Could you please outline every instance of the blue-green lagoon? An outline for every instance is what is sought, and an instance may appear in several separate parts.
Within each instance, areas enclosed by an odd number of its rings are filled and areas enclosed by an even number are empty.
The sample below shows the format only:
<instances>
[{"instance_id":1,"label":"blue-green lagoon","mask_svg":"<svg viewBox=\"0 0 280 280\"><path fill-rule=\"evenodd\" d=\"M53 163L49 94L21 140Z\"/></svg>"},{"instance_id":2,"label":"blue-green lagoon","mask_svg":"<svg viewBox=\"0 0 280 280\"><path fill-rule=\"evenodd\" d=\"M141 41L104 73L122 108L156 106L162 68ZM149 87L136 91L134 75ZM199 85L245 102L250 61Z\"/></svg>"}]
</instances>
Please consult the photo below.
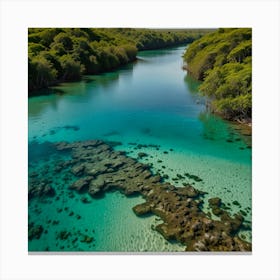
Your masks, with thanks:
<instances>
[{"instance_id":1,"label":"blue-green lagoon","mask_svg":"<svg viewBox=\"0 0 280 280\"><path fill-rule=\"evenodd\" d=\"M174 186L179 187L189 183L199 190L207 192L203 198L202 210L206 213L211 212L208 203L209 198L220 197L231 214L242 211L247 227L238 233L241 238L251 242L251 155L250 136L239 133L231 124L208 112L205 107L205 99L198 94L198 84L182 68L184 47L139 52L137 61L113 72L92 76L86 76L79 82L62 84L47 90L45 95L29 98L29 118L28 122L29 150L29 182L33 177L44 179L55 191L54 195L29 199L29 224L41 225L38 236L29 241L29 251L87 251L110 252L165 252L184 251L186 247L178 242L169 242L153 227L162 222L160 218L154 215L139 217L131 210L134 206L145 201L141 196L128 197L118 191L107 192L101 198L93 198L87 194L80 194L67 188L76 179L70 174L68 169L59 171L55 170L58 162L69 157L68 153L60 153L53 150L51 144L63 141L72 142L96 139L120 142L113 149L127 152L127 156L137 159L141 162L150 164L154 174L158 173ZM197 180L192 176L177 176L191 173L202 180ZM212 213L212 219L220 219ZM86 202L81 200L81 196L86 197ZM139 152L146 154L139 158Z\"/></svg>"}]
</instances>

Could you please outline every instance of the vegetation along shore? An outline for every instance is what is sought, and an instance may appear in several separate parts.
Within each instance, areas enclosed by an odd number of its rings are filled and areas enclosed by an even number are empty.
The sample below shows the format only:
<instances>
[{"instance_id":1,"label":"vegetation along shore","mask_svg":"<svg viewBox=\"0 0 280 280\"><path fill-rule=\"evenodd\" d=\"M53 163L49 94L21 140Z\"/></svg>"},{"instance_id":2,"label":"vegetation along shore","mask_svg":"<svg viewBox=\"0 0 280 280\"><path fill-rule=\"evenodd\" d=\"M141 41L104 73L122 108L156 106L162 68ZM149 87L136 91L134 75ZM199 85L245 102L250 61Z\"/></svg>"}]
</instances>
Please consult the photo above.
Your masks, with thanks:
<instances>
[{"instance_id":1,"label":"vegetation along shore","mask_svg":"<svg viewBox=\"0 0 280 280\"><path fill-rule=\"evenodd\" d=\"M28 252L179 252L208 251L215 252L252 252L252 145L251 141L252 87L252 30L248 28L191 29L89 28L29 28L28 34Z\"/></svg>"},{"instance_id":2,"label":"vegetation along shore","mask_svg":"<svg viewBox=\"0 0 280 280\"><path fill-rule=\"evenodd\" d=\"M29 97L38 94L37 90L63 82L80 80L83 74L96 74L109 71L136 60L137 51L163 48L183 44L190 44L184 55L184 67L192 77L202 82L199 88L200 92L208 98L207 105L213 112L222 116L223 118L251 125L252 101L252 33L250 28L221 28L217 30L197 29L178 30L162 29L153 30L147 29L121 28L106 29L84 28L30 28L28 32L28 85Z\"/></svg>"},{"instance_id":3,"label":"vegetation along shore","mask_svg":"<svg viewBox=\"0 0 280 280\"><path fill-rule=\"evenodd\" d=\"M34 95L34 91L43 88L56 84L60 82L75 81L80 80L83 74L96 74L113 70L120 66L136 60L137 51L162 48L174 46L180 44L188 44L210 31L200 29L186 30L156 29L158 30L126 28L112 28L108 29L104 28L30 28L28 31L28 90L30 96Z\"/></svg>"},{"instance_id":4,"label":"vegetation along shore","mask_svg":"<svg viewBox=\"0 0 280 280\"><path fill-rule=\"evenodd\" d=\"M199 89L203 94L209 98L212 111L220 115L226 119L237 121L243 123L251 123L252 105L252 32L250 28L227 28L229 29L220 28L220 29L204 36L191 44L185 53L184 58L186 63L185 67L192 76L196 79L202 81L202 83Z\"/></svg>"}]
</instances>

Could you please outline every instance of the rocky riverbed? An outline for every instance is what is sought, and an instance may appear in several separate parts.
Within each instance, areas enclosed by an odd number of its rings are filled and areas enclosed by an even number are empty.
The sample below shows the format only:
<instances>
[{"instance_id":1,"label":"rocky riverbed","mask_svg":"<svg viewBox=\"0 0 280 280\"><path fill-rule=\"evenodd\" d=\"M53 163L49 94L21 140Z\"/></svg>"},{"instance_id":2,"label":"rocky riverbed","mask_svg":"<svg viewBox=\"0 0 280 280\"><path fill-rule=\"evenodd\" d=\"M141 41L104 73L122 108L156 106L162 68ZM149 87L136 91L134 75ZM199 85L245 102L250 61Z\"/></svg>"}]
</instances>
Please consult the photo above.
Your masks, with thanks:
<instances>
[{"instance_id":1,"label":"rocky riverbed","mask_svg":"<svg viewBox=\"0 0 280 280\"><path fill-rule=\"evenodd\" d=\"M216 197L209 199L209 204L214 215L219 218L214 220L201 210L204 192L198 190L189 184L181 187L176 187L167 182L158 174L153 174L149 165L141 163L134 159L127 156L125 152L115 151L110 144L97 140L71 143L63 142L52 144L54 149L70 154L67 159L58 161L54 171L59 173L63 170L68 170L70 176L74 176L75 180L68 184L68 188L81 194L81 201L85 203L90 201L83 195L87 193L94 198L100 198L106 191L117 190L127 196L140 195L145 199L144 203L134 206L133 211L137 216L155 215L161 218L162 222L153 228L170 241L175 240L185 245L187 251L251 251L251 244L242 240L238 236L238 232L244 227L242 214L238 213L232 216L227 212L220 198ZM55 197L55 192L49 181L42 181L37 175L31 173L29 181L29 199L36 197ZM42 231L40 226L32 224L29 238L39 238ZM139 158L146 156L141 154Z\"/></svg>"}]
</instances>

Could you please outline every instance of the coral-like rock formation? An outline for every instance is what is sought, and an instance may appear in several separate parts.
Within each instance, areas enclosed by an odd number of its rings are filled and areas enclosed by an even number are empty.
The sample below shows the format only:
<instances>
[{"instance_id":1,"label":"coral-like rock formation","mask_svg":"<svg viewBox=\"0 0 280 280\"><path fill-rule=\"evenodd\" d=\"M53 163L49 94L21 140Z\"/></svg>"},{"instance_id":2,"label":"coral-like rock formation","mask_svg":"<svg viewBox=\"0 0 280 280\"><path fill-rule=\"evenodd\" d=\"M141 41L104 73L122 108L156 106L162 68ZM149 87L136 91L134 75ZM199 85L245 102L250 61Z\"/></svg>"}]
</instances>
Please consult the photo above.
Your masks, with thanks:
<instances>
[{"instance_id":1,"label":"coral-like rock formation","mask_svg":"<svg viewBox=\"0 0 280 280\"><path fill-rule=\"evenodd\" d=\"M117 189L126 195L139 194L147 201L132 208L136 215L155 214L162 219L163 223L156 226L156 230L160 233L168 240L176 240L186 245L186 251L251 251L251 244L240 239L237 234L242 226L243 218L241 215L236 215L232 218L227 211L223 209L223 205L220 198L213 198L209 200L209 204L214 214L220 217L220 221L210 219L200 208L201 198L204 193L189 185L179 188L164 182L159 175L153 175L148 165L138 162L134 159L127 157L124 152L115 151L108 145L101 141L86 141L70 143L63 142L55 144L57 149L63 151L70 151L72 158L65 166L71 166L71 172L78 178L69 188L79 191L88 192L92 197L112 189ZM87 239L86 242L92 241Z\"/></svg>"},{"instance_id":2,"label":"coral-like rock formation","mask_svg":"<svg viewBox=\"0 0 280 280\"><path fill-rule=\"evenodd\" d=\"M34 239L38 239L40 238L42 234L44 229L43 229L42 225L36 225L32 222L33 223L28 224L28 239L30 240Z\"/></svg>"},{"instance_id":3,"label":"coral-like rock formation","mask_svg":"<svg viewBox=\"0 0 280 280\"><path fill-rule=\"evenodd\" d=\"M36 178L32 178L29 180L28 191L28 198L31 199L34 197L42 197L47 196L51 197L55 195L55 191L53 187L50 184L50 182L44 179L42 180Z\"/></svg>"}]
</instances>

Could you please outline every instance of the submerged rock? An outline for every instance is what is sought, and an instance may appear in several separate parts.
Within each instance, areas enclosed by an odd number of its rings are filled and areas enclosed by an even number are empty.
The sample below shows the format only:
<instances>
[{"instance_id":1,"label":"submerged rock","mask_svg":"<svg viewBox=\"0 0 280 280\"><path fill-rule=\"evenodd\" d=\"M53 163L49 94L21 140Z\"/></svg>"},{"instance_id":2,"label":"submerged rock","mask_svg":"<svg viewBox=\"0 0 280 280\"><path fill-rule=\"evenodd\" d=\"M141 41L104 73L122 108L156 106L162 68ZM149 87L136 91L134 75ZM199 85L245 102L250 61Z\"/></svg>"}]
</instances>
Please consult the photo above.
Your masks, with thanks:
<instances>
[{"instance_id":1,"label":"submerged rock","mask_svg":"<svg viewBox=\"0 0 280 280\"><path fill-rule=\"evenodd\" d=\"M41 225L35 225L34 223L30 223L28 226L28 238L29 240L38 239L40 238L44 230L43 226Z\"/></svg>"},{"instance_id":2,"label":"submerged rock","mask_svg":"<svg viewBox=\"0 0 280 280\"><path fill-rule=\"evenodd\" d=\"M200 182L203 180L201 178L195 175L189 174L190 173L185 173L185 176L189 178L190 179L194 180L196 182Z\"/></svg>"},{"instance_id":3,"label":"submerged rock","mask_svg":"<svg viewBox=\"0 0 280 280\"><path fill-rule=\"evenodd\" d=\"M177 235L179 230L178 228L170 227L165 223L164 223L156 226L155 228L158 232L162 234L165 239L171 241L176 239L176 233Z\"/></svg>"},{"instance_id":4,"label":"submerged rock","mask_svg":"<svg viewBox=\"0 0 280 280\"><path fill-rule=\"evenodd\" d=\"M75 176L79 176L82 175L85 168L85 167L82 163L81 165L77 165L72 168L71 171Z\"/></svg>"},{"instance_id":5,"label":"submerged rock","mask_svg":"<svg viewBox=\"0 0 280 280\"><path fill-rule=\"evenodd\" d=\"M82 201L80 202L86 203L90 203L91 202L87 197L83 196L83 198L82 196L80 200Z\"/></svg>"},{"instance_id":6,"label":"submerged rock","mask_svg":"<svg viewBox=\"0 0 280 280\"><path fill-rule=\"evenodd\" d=\"M217 197L213 198L211 198L208 200L210 207L221 207L221 199Z\"/></svg>"},{"instance_id":7,"label":"submerged rock","mask_svg":"<svg viewBox=\"0 0 280 280\"><path fill-rule=\"evenodd\" d=\"M86 189L88 188L89 184L93 177L89 176L81 178L80 179L76 181L71 185L70 186L69 188L71 189L75 189L76 191L81 192Z\"/></svg>"},{"instance_id":8,"label":"submerged rock","mask_svg":"<svg viewBox=\"0 0 280 280\"><path fill-rule=\"evenodd\" d=\"M201 194L202 194L201 192L197 190L193 187L191 185L187 185L185 186L177 189L179 190L177 191L180 195L190 197L188 198L193 198L197 197Z\"/></svg>"},{"instance_id":9,"label":"submerged rock","mask_svg":"<svg viewBox=\"0 0 280 280\"><path fill-rule=\"evenodd\" d=\"M85 234L81 240L81 242L86 243L90 243L94 241L94 238L90 236L86 235Z\"/></svg>"},{"instance_id":10,"label":"submerged rock","mask_svg":"<svg viewBox=\"0 0 280 280\"><path fill-rule=\"evenodd\" d=\"M148 202L141 204L140 204L133 207L133 209L134 213L138 216L141 216L147 214L151 212L151 208L150 203L146 203Z\"/></svg>"},{"instance_id":11,"label":"submerged rock","mask_svg":"<svg viewBox=\"0 0 280 280\"><path fill-rule=\"evenodd\" d=\"M97 179L91 181L89 187L88 191L90 195L94 196L100 192L105 184L105 182L103 178L101 177L103 176L98 176Z\"/></svg>"},{"instance_id":12,"label":"submerged rock","mask_svg":"<svg viewBox=\"0 0 280 280\"><path fill-rule=\"evenodd\" d=\"M71 233L66 231L67 230L63 230L61 231L57 234L57 238L61 240L67 240L70 235L71 237Z\"/></svg>"},{"instance_id":13,"label":"submerged rock","mask_svg":"<svg viewBox=\"0 0 280 280\"><path fill-rule=\"evenodd\" d=\"M54 188L47 183L42 180L35 180L31 181L29 186L28 189L28 199L31 199L35 197L42 197L46 196L51 197L55 196L55 192Z\"/></svg>"},{"instance_id":14,"label":"submerged rock","mask_svg":"<svg viewBox=\"0 0 280 280\"><path fill-rule=\"evenodd\" d=\"M141 153L138 153L138 157L141 158L146 157L149 155L143 152L139 152Z\"/></svg>"},{"instance_id":15,"label":"submerged rock","mask_svg":"<svg viewBox=\"0 0 280 280\"><path fill-rule=\"evenodd\" d=\"M134 159L130 158L123 152L119 151L115 151L108 145L101 141L84 141L86 142L64 143L60 143L56 144L57 149L70 151L74 165L70 171L78 178L71 186L71 189L87 192L94 197L112 189L116 189L127 195L139 194L147 201L133 207L134 213L139 216L150 214L156 215L162 220L162 224L153 227L168 240L176 240L187 246L186 251L251 251L251 244L246 242L238 237L238 233L243 224L243 219L242 215L236 215L232 218L223 206L223 204L220 198L215 198L209 199L209 204L212 209L212 212L220 217L221 221L213 220L201 210L202 197L205 193L198 190L188 184L183 187L178 188L168 183L164 183L162 177L151 172L149 165L138 162ZM176 180L181 179L185 176L197 182L203 181L196 175L185 173L183 177L182 175L177 176ZM90 236L86 236L80 241L88 243L93 241ZM138 153L139 158L146 156L146 154ZM136 148L141 148L145 146L139 144Z\"/></svg>"}]
</instances>

